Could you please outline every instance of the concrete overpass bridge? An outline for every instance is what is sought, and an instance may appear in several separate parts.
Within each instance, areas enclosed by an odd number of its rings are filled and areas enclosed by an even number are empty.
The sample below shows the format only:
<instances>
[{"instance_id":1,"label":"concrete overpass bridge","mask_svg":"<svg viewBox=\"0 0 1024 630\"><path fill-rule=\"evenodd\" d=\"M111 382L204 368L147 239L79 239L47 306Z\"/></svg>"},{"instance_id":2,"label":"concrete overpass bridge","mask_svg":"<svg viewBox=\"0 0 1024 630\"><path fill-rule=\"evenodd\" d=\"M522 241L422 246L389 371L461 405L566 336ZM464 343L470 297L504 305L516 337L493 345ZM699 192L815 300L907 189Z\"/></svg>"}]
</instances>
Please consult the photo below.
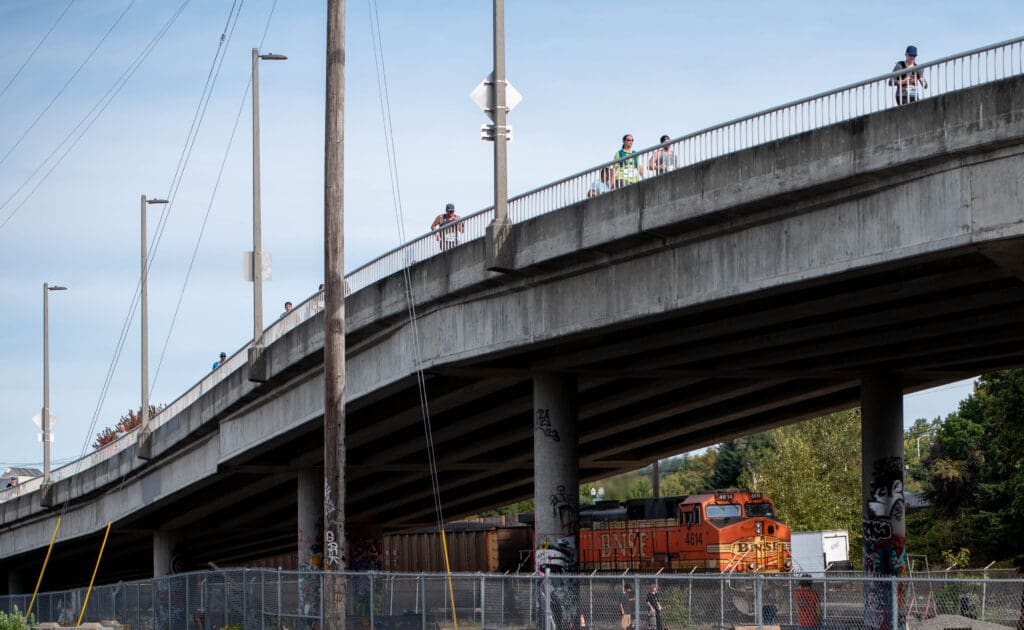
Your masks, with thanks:
<instances>
[{"instance_id":1,"label":"concrete overpass bridge","mask_svg":"<svg viewBox=\"0 0 1024 630\"><path fill-rule=\"evenodd\" d=\"M489 213L467 217L465 242L443 254L430 234L386 255L348 276L353 292L347 299L347 511L351 527L371 533L435 522L416 367L423 368L445 517L452 518L542 493L535 486L535 441L551 444L558 462L577 461L578 470L544 476L548 482L597 479L645 465L658 458L860 404L880 443L865 445L865 461L885 455L901 425L900 395L1024 362L1024 92L1020 39L922 66L932 88L929 99L895 108L888 75L819 95L672 141L681 168L590 198L586 193L604 165L512 199L514 272L487 272L482 235ZM227 566L296 549L303 513L318 514L321 491L323 393L321 304L316 296L267 330L263 358L248 366L244 348L158 416L148 440L131 435L60 471L46 488L35 482L0 493L0 565L14 593L31 587L59 514L63 519L45 589L86 582L107 521L114 522L99 579L141 577L174 569Z\"/></svg>"}]
</instances>

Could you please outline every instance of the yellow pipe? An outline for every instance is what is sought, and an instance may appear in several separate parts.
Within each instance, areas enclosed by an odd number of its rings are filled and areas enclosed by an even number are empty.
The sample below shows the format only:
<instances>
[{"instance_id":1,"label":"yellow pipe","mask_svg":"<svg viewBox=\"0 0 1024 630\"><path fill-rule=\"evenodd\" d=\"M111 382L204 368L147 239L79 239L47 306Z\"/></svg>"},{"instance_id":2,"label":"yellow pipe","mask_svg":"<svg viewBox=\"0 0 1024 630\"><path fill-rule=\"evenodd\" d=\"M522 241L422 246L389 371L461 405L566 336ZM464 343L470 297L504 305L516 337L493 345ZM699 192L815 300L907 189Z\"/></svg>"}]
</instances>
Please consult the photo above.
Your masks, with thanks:
<instances>
[{"instance_id":1,"label":"yellow pipe","mask_svg":"<svg viewBox=\"0 0 1024 630\"><path fill-rule=\"evenodd\" d=\"M454 593L449 560L448 550L445 531L442 526L441 532L443 552L446 570L448 584L453 618L454 630L458 630L458 625L457 616L454 599Z\"/></svg>"},{"instance_id":2,"label":"yellow pipe","mask_svg":"<svg viewBox=\"0 0 1024 630\"><path fill-rule=\"evenodd\" d=\"M112 522L108 522L95 567L87 591L80 614L77 621L76 626L81 626L82 619L84 615L95 579L109 534Z\"/></svg>"},{"instance_id":3,"label":"yellow pipe","mask_svg":"<svg viewBox=\"0 0 1024 630\"><path fill-rule=\"evenodd\" d=\"M48 564L55 541L58 532L61 524L61 517L58 516L55 527L36 585L25 616L26 623L28 623L34 603L38 593L44 574Z\"/></svg>"}]
</instances>

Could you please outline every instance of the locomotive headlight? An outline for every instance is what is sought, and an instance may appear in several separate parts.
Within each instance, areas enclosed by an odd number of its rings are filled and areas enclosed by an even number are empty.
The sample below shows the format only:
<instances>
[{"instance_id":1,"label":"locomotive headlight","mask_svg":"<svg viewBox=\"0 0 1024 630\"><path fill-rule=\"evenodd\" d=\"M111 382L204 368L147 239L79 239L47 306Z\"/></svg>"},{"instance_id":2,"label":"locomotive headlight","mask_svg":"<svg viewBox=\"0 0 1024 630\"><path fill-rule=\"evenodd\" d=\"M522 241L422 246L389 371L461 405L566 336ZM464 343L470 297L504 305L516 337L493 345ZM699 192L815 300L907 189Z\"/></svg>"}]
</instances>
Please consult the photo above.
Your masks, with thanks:
<instances>
[{"instance_id":1,"label":"locomotive headlight","mask_svg":"<svg viewBox=\"0 0 1024 630\"><path fill-rule=\"evenodd\" d=\"M755 523L755 533L760 536L763 532L763 523L759 521Z\"/></svg>"},{"instance_id":2,"label":"locomotive headlight","mask_svg":"<svg viewBox=\"0 0 1024 630\"><path fill-rule=\"evenodd\" d=\"M749 562L747 566L748 566L748 569L752 571L756 569L757 567L756 563L754 562Z\"/></svg>"},{"instance_id":3,"label":"locomotive headlight","mask_svg":"<svg viewBox=\"0 0 1024 630\"><path fill-rule=\"evenodd\" d=\"M789 569L792 567L792 563L790 560L786 560L784 563L785 568Z\"/></svg>"}]
</instances>

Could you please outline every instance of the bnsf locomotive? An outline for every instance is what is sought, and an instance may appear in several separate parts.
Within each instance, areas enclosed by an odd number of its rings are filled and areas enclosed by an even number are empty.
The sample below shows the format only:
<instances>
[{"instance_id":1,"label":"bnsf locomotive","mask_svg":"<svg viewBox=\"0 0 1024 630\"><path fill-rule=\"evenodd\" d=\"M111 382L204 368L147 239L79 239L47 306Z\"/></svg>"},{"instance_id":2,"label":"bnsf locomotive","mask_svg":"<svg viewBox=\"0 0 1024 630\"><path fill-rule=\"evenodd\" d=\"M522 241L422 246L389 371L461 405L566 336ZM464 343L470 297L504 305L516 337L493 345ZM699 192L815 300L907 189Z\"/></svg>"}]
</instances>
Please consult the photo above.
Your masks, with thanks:
<instances>
[{"instance_id":1,"label":"bnsf locomotive","mask_svg":"<svg viewBox=\"0 0 1024 630\"><path fill-rule=\"evenodd\" d=\"M621 571L627 569L646 572L669 571L755 572L766 573L789 572L792 568L790 548L791 532L789 527L776 518L773 502L761 493L744 490L728 490L678 497L632 500L626 506L582 511L578 550L580 571Z\"/></svg>"}]
</instances>

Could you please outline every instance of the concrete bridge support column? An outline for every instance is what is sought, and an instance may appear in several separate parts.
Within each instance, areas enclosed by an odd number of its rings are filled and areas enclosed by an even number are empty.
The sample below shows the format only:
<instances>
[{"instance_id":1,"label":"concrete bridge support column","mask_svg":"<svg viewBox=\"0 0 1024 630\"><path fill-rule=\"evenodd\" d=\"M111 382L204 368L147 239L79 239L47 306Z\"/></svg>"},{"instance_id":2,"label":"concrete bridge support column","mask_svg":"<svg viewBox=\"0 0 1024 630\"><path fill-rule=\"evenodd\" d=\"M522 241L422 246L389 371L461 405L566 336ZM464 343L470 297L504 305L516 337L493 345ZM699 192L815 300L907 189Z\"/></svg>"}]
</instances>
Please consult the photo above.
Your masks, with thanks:
<instances>
[{"instance_id":1,"label":"concrete bridge support column","mask_svg":"<svg viewBox=\"0 0 1024 630\"><path fill-rule=\"evenodd\" d=\"M322 566L323 540L323 524L322 520L323 508L323 469L309 469L299 471L297 484L298 564L300 570L320 570Z\"/></svg>"},{"instance_id":2,"label":"concrete bridge support column","mask_svg":"<svg viewBox=\"0 0 1024 630\"><path fill-rule=\"evenodd\" d=\"M577 408L577 380L575 376L560 374L537 374L534 378L534 473L535 519L535 556L537 568L558 571L574 570L577 563L576 537L579 526Z\"/></svg>"},{"instance_id":3,"label":"concrete bridge support column","mask_svg":"<svg viewBox=\"0 0 1024 630\"><path fill-rule=\"evenodd\" d=\"M316 572L323 568L323 469L304 469L299 472L297 482L297 549L298 567L301 574L299 580L299 602L301 614L317 614L320 608L319 576Z\"/></svg>"},{"instance_id":4,"label":"concrete bridge support column","mask_svg":"<svg viewBox=\"0 0 1024 630\"><path fill-rule=\"evenodd\" d=\"M181 537L179 531L175 530L158 530L153 532L153 577L160 577L174 573L172 566L175 559L173 555Z\"/></svg>"},{"instance_id":5,"label":"concrete bridge support column","mask_svg":"<svg viewBox=\"0 0 1024 630\"><path fill-rule=\"evenodd\" d=\"M900 375L888 373L867 375L861 382L862 435L863 557L865 575L891 578L903 575L905 560L905 522L903 438L902 385ZM902 585L889 581L878 581L865 584L865 622L867 627L886 630L905 627Z\"/></svg>"}]
</instances>

